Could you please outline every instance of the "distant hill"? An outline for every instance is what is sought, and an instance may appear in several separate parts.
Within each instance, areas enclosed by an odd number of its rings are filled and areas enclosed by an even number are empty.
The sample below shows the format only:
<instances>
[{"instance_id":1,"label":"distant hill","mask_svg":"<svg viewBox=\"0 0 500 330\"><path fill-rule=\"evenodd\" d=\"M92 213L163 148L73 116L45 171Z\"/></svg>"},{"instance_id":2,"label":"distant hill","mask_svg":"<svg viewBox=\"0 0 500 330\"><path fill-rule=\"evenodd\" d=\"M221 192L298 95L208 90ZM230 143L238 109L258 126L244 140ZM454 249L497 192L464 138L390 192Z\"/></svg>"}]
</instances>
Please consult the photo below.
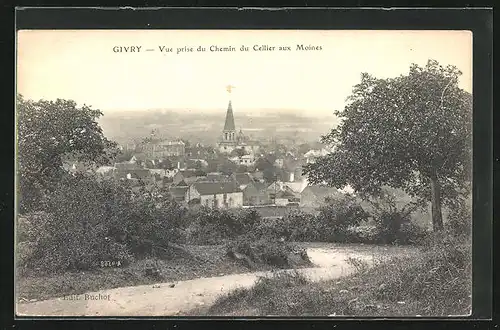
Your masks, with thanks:
<instances>
[{"instance_id":1,"label":"distant hill","mask_svg":"<svg viewBox=\"0 0 500 330\"><path fill-rule=\"evenodd\" d=\"M225 111L200 111L161 109L138 111L122 111L104 112L104 116L100 118L99 122L106 136L120 143L129 143L147 136L155 129L165 138L184 138L194 142L215 143L219 137L223 127L225 116ZM306 111L276 110L264 110L254 111L234 111L236 130L243 129L244 133L256 139L283 138L296 139L298 144L302 141L316 141L338 123L334 115L315 117L309 116Z\"/></svg>"}]
</instances>

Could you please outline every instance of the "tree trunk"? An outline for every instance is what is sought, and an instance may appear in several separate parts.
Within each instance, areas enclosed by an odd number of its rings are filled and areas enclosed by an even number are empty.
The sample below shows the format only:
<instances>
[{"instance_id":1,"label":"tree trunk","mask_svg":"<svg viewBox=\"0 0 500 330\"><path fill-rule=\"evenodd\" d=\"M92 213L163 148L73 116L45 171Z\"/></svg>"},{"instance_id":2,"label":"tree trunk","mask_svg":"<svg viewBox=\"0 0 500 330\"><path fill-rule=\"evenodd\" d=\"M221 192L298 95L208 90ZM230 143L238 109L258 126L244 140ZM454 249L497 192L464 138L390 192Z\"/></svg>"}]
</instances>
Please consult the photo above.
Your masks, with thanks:
<instances>
[{"instance_id":1,"label":"tree trunk","mask_svg":"<svg viewBox=\"0 0 500 330\"><path fill-rule=\"evenodd\" d=\"M442 209L441 206L441 188L438 179L436 175L432 175L430 178L431 182L431 205L432 219L433 231L439 231L443 229Z\"/></svg>"}]
</instances>

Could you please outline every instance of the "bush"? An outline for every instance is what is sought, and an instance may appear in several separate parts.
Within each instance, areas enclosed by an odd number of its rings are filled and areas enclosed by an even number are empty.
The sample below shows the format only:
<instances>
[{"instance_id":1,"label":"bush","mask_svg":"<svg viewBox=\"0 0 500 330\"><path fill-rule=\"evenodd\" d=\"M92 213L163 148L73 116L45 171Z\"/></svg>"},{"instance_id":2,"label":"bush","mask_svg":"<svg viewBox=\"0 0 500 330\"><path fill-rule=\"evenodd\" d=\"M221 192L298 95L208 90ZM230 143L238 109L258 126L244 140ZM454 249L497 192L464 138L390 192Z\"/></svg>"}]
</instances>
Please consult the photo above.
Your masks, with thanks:
<instances>
[{"instance_id":1,"label":"bush","mask_svg":"<svg viewBox=\"0 0 500 330\"><path fill-rule=\"evenodd\" d=\"M187 230L187 242L194 244L220 244L239 235L243 234L245 227L242 221L239 221L236 215L224 209L218 209L203 206L196 210L194 210L187 214L187 220L189 223Z\"/></svg>"},{"instance_id":2,"label":"bush","mask_svg":"<svg viewBox=\"0 0 500 330\"><path fill-rule=\"evenodd\" d=\"M372 196L372 200L369 200L370 205L367 209L375 226L375 231L370 232L368 239L369 243L386 244L419 244L427 234L426 230L411 222L411 214L422 206L418 203L414 202L401 202L396 196L393 190L384 187L378 196ZM361 242L366 237L362 237Z\"/></svg>"},{"instance_id":3,"label":"bush","mask_svg":"<svg viewBox=\"0 0 500 330\"><path fill-rule=\"evenodd\" d=\"M92 178L84 176L72 176L67 175L59 184L54 191L45 196L42 206L44 212L27 215L19 221L19 240L24 242L23 255L21 268L38 269L48 272L54 272L72 269L90 269L98 267L101 261L121 260L124 264L133 260L129 236L136 236L142 239L152 239L155 244L163 244L178 237L179 219L184 211L173 204L163 204L161 208L157 207L161 199L153 194L147 194L143 191L133 192L128 186L109 181L97 181Z\"/></svg>"},{"instance_id":4,"label":"bush","mask_svg":"<svg viewBox=\"0 0 500 330\"><path fill-rule=\"evenodd\" d=\"M333 242L350 242L353 240L357 240L356 236L352 228L358 227L360 224L368 219L368 213L364 211L362 207L354 197L347 195L340 199L331 199L326 206L321 207L315 222L316 231L320 234L320 239L324 241Z\"/></svg>"},{"instance_id":5,"label":"bush","mask_svg":"<svg viewBox=\"0 0 500 330\"><path fill-rule=\"evenodd\" d=\"M417 245L421 244L424 240L429 234L429 233L426 229L419 226L411 222L403 223L400 228L396 238L395 243L402 245Z\"/></svg>"},{"instance_id":6,"label":"bush","mask_svg":"<svg viewBox=\"0 0 500 330\"><path fill-rule=\"evenodd\" d=\"M275 239L259 239L256 242L252 236L241 236L236 240L228 243L226 247L228 255L233 258L244 262L248 267L252 268L256 265L264 265L275 266L281 268L286 268L308 264L309 262L306 251L298 248L294 245L290 243Z\"/></svg>"},{"instance_id":7,"label":"bush","mask_svg":"<svg viewBox=\"0 0 500 330\"><path fill-rule=\"evenodd\" d=\"M68 218L64 227L60 227L61 221L53 215L45 214L28 215L23 225L25 232L31 232L35 228L39 229L37 237L25 237L24 241L18 242L18 264L23 272L31 270L37 270L48 273L70 270L85 270L99 267L101 261L108 261L119 260L126 264L134 259L126 245L106 239L106 231L100 226L88 226L84 223L79 223L73 218Z\"/></svg>"},{"instance_id":8,"label":"bush","mask_svg":"<svg viewBox=\"0 0 500 330\"><path fill-rule=\"evenodd\" d=\"M445 228L451 235L459 237L470 237L472 228L472 213L471 206L464 201L454 208L452 208L448 216L448 220L445 224Z\"/></svg>"}]
</instances>

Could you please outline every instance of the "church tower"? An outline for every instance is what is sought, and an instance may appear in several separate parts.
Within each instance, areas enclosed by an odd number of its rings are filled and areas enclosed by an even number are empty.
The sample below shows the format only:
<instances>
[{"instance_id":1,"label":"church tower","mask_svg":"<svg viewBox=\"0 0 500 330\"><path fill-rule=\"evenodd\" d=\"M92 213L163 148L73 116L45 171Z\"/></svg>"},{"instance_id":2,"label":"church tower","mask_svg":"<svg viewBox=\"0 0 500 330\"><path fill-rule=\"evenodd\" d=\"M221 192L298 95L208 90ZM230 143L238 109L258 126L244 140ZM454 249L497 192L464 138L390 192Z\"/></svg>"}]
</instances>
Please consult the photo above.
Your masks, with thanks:
<instances>
[{"instance_id":1,"label":"church tower","mask_svg":"<svg viewBox=\"0 0 500 330\"><path fill-rule=\"evenodd\" d=\"M222 141L225 142L235 143L236 141L236 133L234 119L233 111L231 101L229 101L228 107L226 115L225 122L223 130L223 136Z\"/></svg>"},{"instance_id":2,"label":"church tower","mask_svg":"<svg viewBox=\"0 0 500 330\"><path fill-rule=\"evenodd\" d=\"M231 100L229 102L226 114L224 126L222 133L222 137L219 143L219 148L220 152L225 153L230 153L236 148L238 143L235 125L233 112ZM233 86L230 85L226 87L228 93L231 94Z\"/></svg>"}]
</instances>

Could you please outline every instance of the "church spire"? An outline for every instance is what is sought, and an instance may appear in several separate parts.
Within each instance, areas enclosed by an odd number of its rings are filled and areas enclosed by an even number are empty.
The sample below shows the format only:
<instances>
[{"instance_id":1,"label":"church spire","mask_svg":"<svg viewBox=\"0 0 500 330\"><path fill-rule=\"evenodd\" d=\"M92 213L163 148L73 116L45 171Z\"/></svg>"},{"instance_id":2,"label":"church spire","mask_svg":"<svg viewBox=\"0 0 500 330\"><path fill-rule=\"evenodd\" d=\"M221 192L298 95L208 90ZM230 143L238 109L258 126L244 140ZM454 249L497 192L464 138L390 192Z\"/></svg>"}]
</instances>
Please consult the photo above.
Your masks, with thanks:
<instances>
[{"instance_id":1,"label":"church spire","mask_svg":"<svg viewBox=\"0 0 500 330\"><path fill-rule=\"evenodd\" d=\"M228 107L226 115L225 123L224 127L224 131L235 131L235 127L234 118L231 101L229 101Z\"/></svg>"}]
</instances>

